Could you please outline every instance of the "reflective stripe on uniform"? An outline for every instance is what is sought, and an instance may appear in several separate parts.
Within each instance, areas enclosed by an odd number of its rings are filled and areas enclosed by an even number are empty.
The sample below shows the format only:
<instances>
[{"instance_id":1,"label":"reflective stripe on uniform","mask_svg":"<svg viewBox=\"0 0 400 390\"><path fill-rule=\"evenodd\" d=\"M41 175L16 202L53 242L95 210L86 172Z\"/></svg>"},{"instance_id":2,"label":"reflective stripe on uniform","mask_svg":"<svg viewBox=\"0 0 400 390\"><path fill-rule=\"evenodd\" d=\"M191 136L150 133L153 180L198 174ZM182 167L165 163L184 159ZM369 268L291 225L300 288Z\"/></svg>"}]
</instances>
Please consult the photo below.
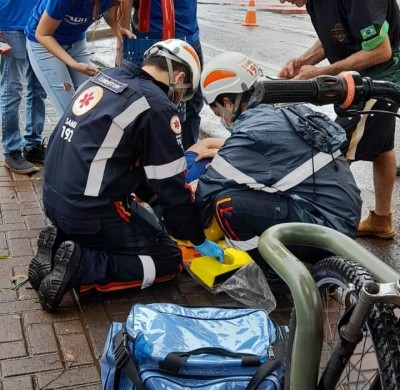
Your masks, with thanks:
<instances>
[{"instance_id":1,"label":"reflective stripe on uniform","mask_svg":"<svg viewBox=\"0 0 400 390\"><path fill-rule=\"evenodd\" d=\"M320 152L289 173L276 183L269 187L268 187L261 183L259 183L251 177L243 173L217 154L212 161L211 166L222 176L227 179L236 181L239 184L244 184L252 189L272 193L279 191L283 192L299 184L325 166L341 154L340 149L331 154Z\"/></svg>"},{"instance_id":2,"label":"reflective stripe on uniform","mask_svg":"<svg viewBox=\"0 0 400 390\"><path fill-rule=\"evenodd\" d=\"M247 251L258 248L259 236L256 236L248 240L238 241L230 239L226 237L225 236L225 240L228 244L228 246L232 247L238 250Z\"/></svg>"},{"instance_id":3,"label":"reflective stripe on uniform","mask_svg":"<svg viewBox=\"0 0 400 390\"><path fill-rule=\"evenodd\" d=\"M138 256L142 264L143 270L143 279L141 287L143 289L148 287L152 285L153 284L156 277L156 269L155 264L151 256L144 255L140 255Z\"/></svg>"},{"instance_id":4,"label":"reflective stripe on uniform","mask_svg":"<svg viewBox=\"0 0 400 390\"><path fill-rule=\"evenodd\" d=\"M186 161L184 157L180 158L167 164L159 165L149 165L144 167L145 172L148 179L154 179L159 180L169 178L182 173L186 168Z\"/></svg>"},{"instance_id":5,"label":"reflective stripe on uniform","mask_svg":"<svg viewBox=\"0 0 400 390\"><path fill-rule=\"evenodd\" d=\"M91 163L85 189L84 195L89 196L98 196L100 192L101 187L107 162L112 156L118 146L126 128L143 112L150 108L145 96L132 103L126 110L125 110L117 116L114 119L101 146L98 150L95 157Z\"/></svg>"}]
</instances>

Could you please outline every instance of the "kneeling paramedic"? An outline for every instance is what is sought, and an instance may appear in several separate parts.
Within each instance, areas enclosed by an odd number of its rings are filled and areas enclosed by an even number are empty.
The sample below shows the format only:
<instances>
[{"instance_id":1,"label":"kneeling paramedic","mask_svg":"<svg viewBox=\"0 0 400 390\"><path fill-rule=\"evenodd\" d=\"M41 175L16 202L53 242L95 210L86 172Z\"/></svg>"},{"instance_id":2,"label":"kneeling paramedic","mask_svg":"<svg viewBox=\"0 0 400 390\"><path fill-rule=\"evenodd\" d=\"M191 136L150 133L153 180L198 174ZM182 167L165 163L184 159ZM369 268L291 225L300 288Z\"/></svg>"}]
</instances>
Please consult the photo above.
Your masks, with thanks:
<instances>
[{"instance_id":1,"label":"kneeling paramedic","mask_svg":"<svg viewBox=\"0 0 400 390\"><path fill-rule=\"evenodd\" d=\"M200 208L204 225L209 224L214 216L224 233L227 243L234 248L247 251L268 277L276 277L259 253L257 247L260 235L271 226L286 222L303 222L327 226L352 237L356 232L360 217L362 201L350 168L340 150L346 140L345 131L325 115L302 105L296 105L279 108L269 104L258 104L254 96L255 85L261 74L261 70L251 59L239 53L227 52L214 57L203 69L200 84L205 101L231 132L205 172L200 178L196 192L196 201ZM307 248L306 254L310 254L313 248Z\"/></svg>"},{"instance_id":2,"label":"kneeling paramedic","mask_svg":"<svg viewBox=\"0 0 400 390\"><path fill-rule=\"evenodd\" d=\"M145 288L156 282L163 282L173 278L183 269L181 252L156 217L135 201L134 194L155 208L161 208L165 222L194 244L203 255L214 256L223 261L224 254L217 244L206 239L190 188L185 184L186 166L181 141L181 126L176 109L178 101L190 99L198 87L200 76L200 62L193 48L184 41L174 39L156 43L145 54L142 68L124 60L121 67L108 69L89 80L76 95L52 134L49 143L44 170L43 201L46 214L54 226L46 226L39 235L38 250L29 267L28 276L32 287L37 290L43 307L48 311L56 310L66 291L80 286L80 292L93 288L104 291L135 287Z\"/></svg>"}]
</instances>

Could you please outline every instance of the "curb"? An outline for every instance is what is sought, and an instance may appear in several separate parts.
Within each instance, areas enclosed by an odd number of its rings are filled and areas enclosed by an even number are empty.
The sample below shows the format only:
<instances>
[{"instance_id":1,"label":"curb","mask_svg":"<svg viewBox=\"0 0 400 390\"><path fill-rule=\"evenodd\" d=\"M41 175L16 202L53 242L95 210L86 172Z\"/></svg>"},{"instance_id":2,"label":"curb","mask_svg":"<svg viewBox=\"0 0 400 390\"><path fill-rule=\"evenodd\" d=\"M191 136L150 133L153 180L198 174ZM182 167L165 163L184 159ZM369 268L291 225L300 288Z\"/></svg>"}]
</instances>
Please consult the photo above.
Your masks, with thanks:
<instances>
[{"instance_id":1,"label":"curb","mask_svg":"<svg viewBox=\"0 0 400 390\"><path fill-rule=\"evenodd\" d=\"M262 11L266 11L281 14L307 14L307 12L305 8L294 7L290 7L282 5L269 5L271 6L266 6L258 8L258 10Z\"/></svg>"}]
</instances>

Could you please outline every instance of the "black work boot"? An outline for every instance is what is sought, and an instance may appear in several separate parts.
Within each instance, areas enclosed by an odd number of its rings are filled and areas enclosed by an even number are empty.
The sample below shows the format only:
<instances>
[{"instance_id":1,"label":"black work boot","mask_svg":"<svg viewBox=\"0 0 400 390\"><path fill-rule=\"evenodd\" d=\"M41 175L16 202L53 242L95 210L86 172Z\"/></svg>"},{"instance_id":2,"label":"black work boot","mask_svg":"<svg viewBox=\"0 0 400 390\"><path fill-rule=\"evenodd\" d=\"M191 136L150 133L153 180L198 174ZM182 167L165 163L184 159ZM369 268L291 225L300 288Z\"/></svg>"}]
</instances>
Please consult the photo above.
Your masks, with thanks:
<instances>
[{"instance_id":1,"label":"black work boot","mask_svg":"<svg viewBox=\"0 0 400 390\"><path fill-rule=\"evenodd\" d=\"M40 171L39 170L39 168L34 165L26 160L21 154L20 152L14 152L16 153L6 154L5 157L5 166L12 171L21 174L29 174Z\"/></svg>"},{"instance_id":2,"label":"black work boot","mask_svg":"<svg viewBox=\"0 0 400 390\"><path fill-rule=\"evenodd\" d=\"M64 241L59 247L54 258L54 264L52 272L46 276L46 277L42 282L39 289L39 297L43 308L49 312L54 312L58 307L65 293L71 289L79 283L80 275L79 277L82 262L81 257L81 250L79 245L71 241Z\"/></svg>"},{"instance_id":3,"label":"black work boot","mask_svg":"<svg viewBox=\"0 0 400 390\"><path fill-rule=\"evenodd\" d=\"M31 285L34 290L38 291L41 283L46 276L51 272L52 260L52 252L54 245L56 241L57 233L56 227L52 226L47 226L40 232L37 244L38 248L35 256L32 260L29 266L28 271L28 278Z\"/></svg>"},{"instance_id":4,"label":"black work boot","mask_svg":"<svg viewBox=\"0 0 400 390\"><path fill-rule=\"evenodd\" d=\"M43 143L37 145L32 149L28 151L28 150L24 148L23 151L23 157L28 161L34 163L44 164L45 160L45 154L46 150L45 141L41 142Z\"/></svg>"}]
</instances>

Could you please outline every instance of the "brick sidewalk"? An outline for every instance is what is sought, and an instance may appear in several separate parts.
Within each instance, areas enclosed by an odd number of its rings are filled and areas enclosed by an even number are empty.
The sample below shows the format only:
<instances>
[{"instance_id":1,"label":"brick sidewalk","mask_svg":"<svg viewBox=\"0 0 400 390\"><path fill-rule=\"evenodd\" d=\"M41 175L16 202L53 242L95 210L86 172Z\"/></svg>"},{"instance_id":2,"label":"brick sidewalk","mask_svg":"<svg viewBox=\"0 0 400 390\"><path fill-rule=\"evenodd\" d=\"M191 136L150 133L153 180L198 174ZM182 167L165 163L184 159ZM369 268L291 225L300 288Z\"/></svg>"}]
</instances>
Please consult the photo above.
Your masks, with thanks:
<instances>
[{"instance_id":1,"label":"brick sidewalk","mask_svg":"<svg viewBox=\"0 0 400 390\"><path fill-rule=\"evenodd\" d=\"M132 304L136 302L171 302L194 305L216 305L226 303L232 304L231 299L223 295L213 296L192 281L188 275L182 274L176 281L144 290L136 290L107 294L91 293L79 298L71 293L64 298L59 313L49 314L42 310L35 292L27 283L14 292L12 280L22 281L26 276L29 263L36 250L36 241L39 230L46 224L41 205L41 171L31 177L12 173L4 166L4 156L0 161L0 213L0 256L9 255L9 259L0 261L0 390L31 389L101 389L98 360L102 352L104 340L110 324L114 320L121 321L125 319ZM49 133L54 122L49 120L45 130Z\"/></svg>"},{"instance_id":2,"label":"brick sidewalk","mask_svg":"<svg viewBox=\"0 0 400 390\"><path fill-rule=\"evenodd\" d=\"M73 291L64 297L59 312L50 314L41 309L36 292L26 283L17 290L12 289L16 284L26 278L28 266L35 252L38 233L46 222L41 203L42 195L42 170L31 176L21 175L10 172L4 165L4 157L0 155L0 256L9 256L9 259L0 260L0 390L77 389L101 389L99 362L108 328L112 321L123 321L133 303L164 302L193 305L238 305L225 294L213 295L195 283L188 274L183 273L175 281L141 290L134 290L105 294L94 292L78 297ZM56 119L53 109L48 102L45 135L49 136L54 126Z\"/></svg>"}]
</instances>

